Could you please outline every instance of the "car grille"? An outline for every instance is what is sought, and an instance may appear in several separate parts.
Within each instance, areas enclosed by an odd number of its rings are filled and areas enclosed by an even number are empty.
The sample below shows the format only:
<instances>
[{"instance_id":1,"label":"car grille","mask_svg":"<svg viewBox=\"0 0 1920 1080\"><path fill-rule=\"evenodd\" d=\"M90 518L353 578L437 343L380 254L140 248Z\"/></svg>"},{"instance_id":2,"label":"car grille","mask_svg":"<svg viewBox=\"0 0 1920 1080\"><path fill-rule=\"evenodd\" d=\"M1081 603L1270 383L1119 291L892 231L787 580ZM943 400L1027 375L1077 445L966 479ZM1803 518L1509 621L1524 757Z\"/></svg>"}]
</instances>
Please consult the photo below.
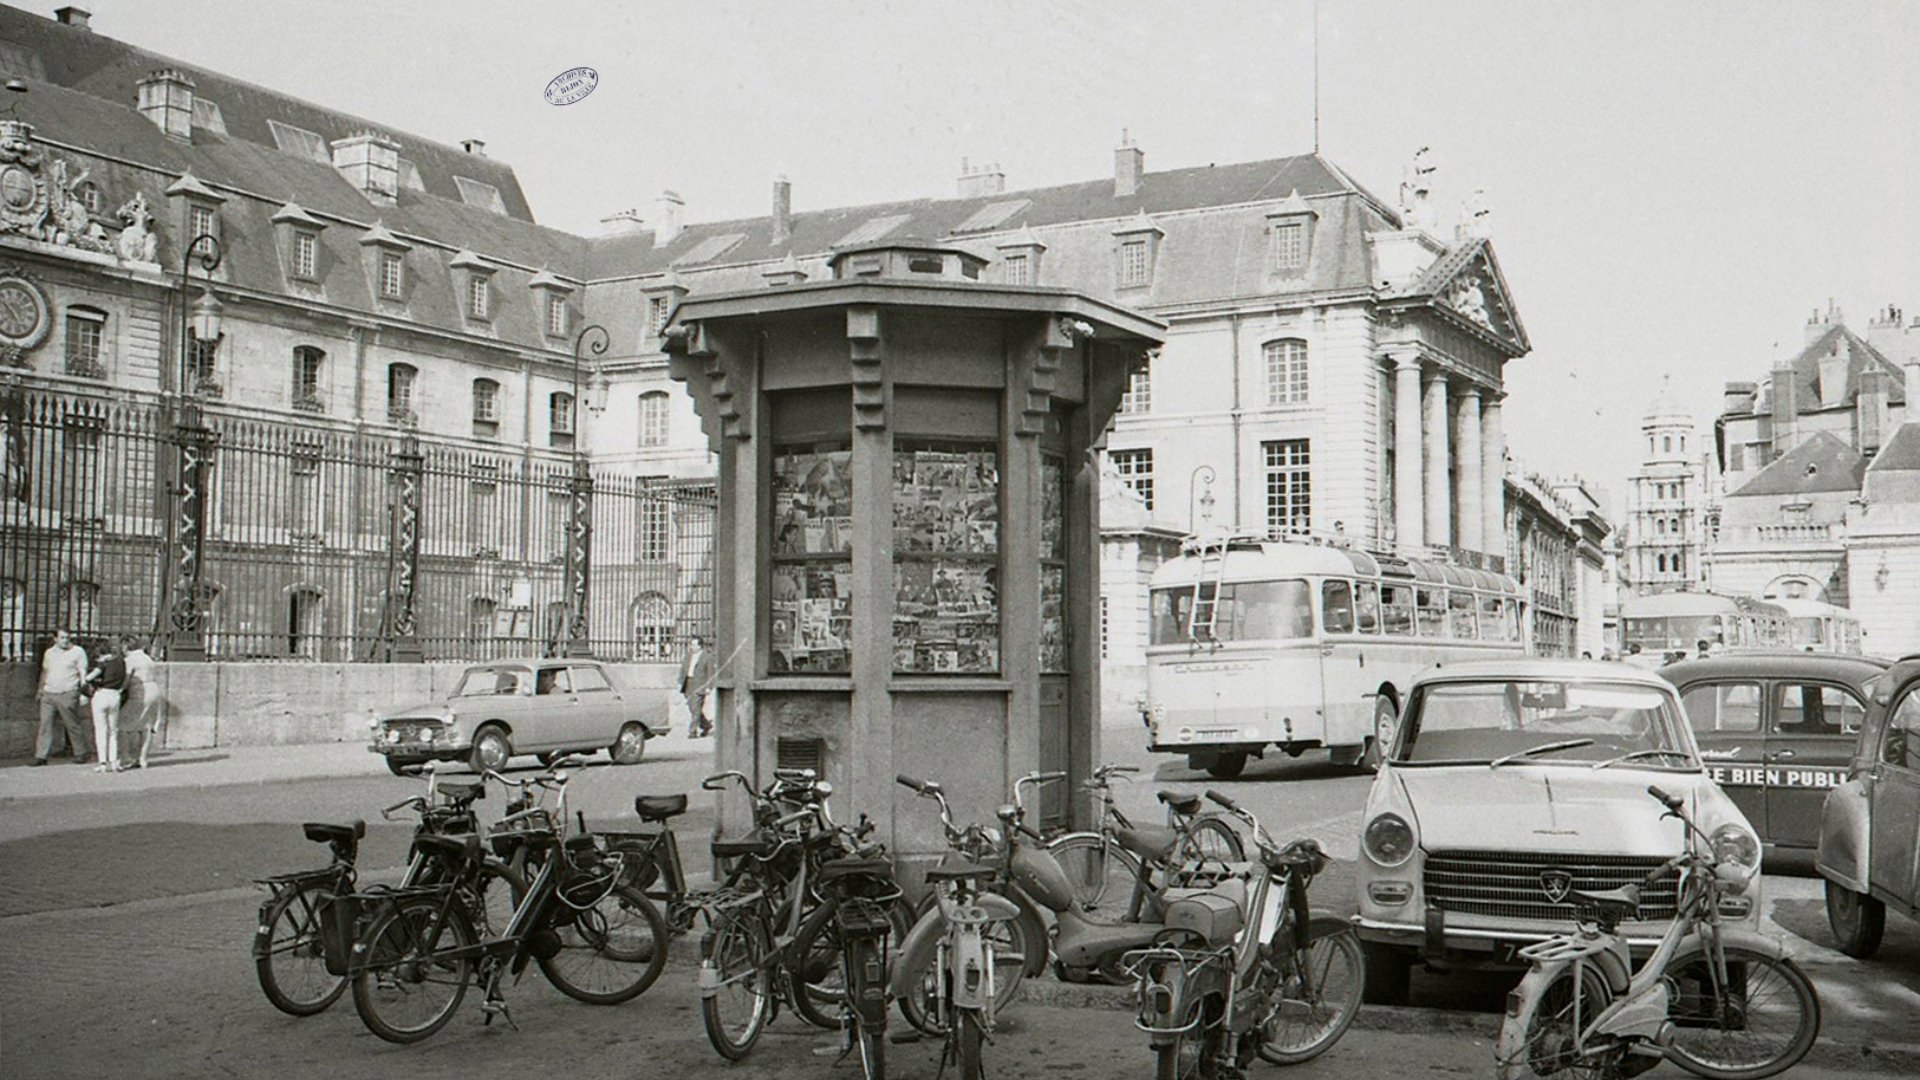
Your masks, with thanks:
<instances>
[{"instance_id":1,"label":"car grille","mask_svg":"<svg viewBox=\"0 0 1920 1080\"><path fill-rule=\"evenodd\" d=\"M1547 870L1563 870L1572 876L1572 888L1585 892L1605 891L1636 882L1666 861L1662 857L1460 850L1431 852L1425 861L1423 884L1428 903L1445 911L1498 917L1568 922L1576 914L1572 903L1549 901L1540 876ZM1647 920L1671 919L1677 911L1678 872L1673 870L1642 890L1641 918Z\"/></svg>"},{"instance_id":2,"label":"car grille","mask_svg":"<svg viewBox=\"0 0 1920 1080\"><path fill-rule=\"evenodd\" d=\"M422 720L395 720L384 723L382 731L381 742L406 744L438 739L444 726L434 721Z\"/></svg>"}]
</instances>

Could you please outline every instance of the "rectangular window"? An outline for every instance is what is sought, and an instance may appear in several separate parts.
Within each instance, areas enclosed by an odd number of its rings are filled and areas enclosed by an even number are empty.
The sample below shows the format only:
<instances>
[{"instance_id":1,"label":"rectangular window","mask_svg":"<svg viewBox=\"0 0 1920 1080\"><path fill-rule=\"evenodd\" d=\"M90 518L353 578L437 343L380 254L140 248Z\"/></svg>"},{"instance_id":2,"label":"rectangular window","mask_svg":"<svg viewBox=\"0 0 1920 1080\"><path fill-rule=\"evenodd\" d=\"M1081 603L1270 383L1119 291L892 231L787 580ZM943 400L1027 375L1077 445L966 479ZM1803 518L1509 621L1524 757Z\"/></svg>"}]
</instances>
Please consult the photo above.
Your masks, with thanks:
<instances>
[{"instance_id":1,"label":"rectangular window","mask_svg":"<svg viewBox=\"0 0 1920 1080\"><path fill-rule=\"evenodd\" d=\"M475 319L487 319L489 310L489 286L486 278L476 274L469 277L467 285L468 314Z\"/></svg>"},{"instance_id":2,"label":"rectangular window","mask_svg":"<svg viewBox=\"0 0 1920 1080\"><path fill-rule=\"evenodd\" d=\"M773 539L769 670L773 673L842 674L850 672L851 646L852 532L851 451L843 442L780 447L773 454L772 501Z\"/></svg>"},{"instance_id":3,"label":"rectangular window","mask_svg":"<svg viewBox=\"0 0 1920 1080\"><path fill-rule=\"evenodd\" d=\"M1003 275L1005 284L1020 286L1028 285L1030 281L1030 269L1029 256L1022 254L1012 254L1006 256L1003 263Z\"/></svg>"},{"instance_id":4,"label":"rectangular window","mask_svg":"<svg viewBox=\"0 0 1920 1080\"><path fill-rule=\"evenodd\" d=\"M310 281L317 277L317 236L309 232L296 232L294 236L293 273L296 278Z\"/></svg>"},{"instance_id":5,"label":"rectangular window","mask_svg":"<svg viewBox=\"0 0 1920 1080\"><path fill-rule=\"evenodd\" d=\"M1853 736L1858 734L1864 714L1863 704L1848 691L1832 686L1781 683L1777 685L1778 700L1775 712L1774 732L1781 735L1834 736Z\"/></svg>"},{"instance_id":6,"label":"rectangular window","mask_svg":"<svg viewBox=\"0 0 1920 1080\"><path fill-rule=\"evenodd\" d=\"M667 324L669 314L669 296L654 296L647 299L648 307L647 322L649 334L658 339Z\"/></svg>"},{"instance_id":7,"label":"rectangular window","mask_svg":"<svg viewBox=\"0 0 1920 1080\"><path fill-rule=\"evenodd\" d=\"M1322 627L1325 632L1345 634L1354 632L1355 626L1352 602L1352 584L1344 580L1330 579L1322 583Z\"/></svg>"},{"instance_id":8,"label":"rectangular window","mask_svg":"<svg viewBox=\"0 0 1920 1080\"><path fill-rule=\"evenodd\" d=\"M1120 250L1120 285L1124 287L1145 285L1149 282L1148 243L1145 239L1123 241Z\"/></svg>"},{"instance_id":9,"label":"rectangular window","mask_svg":"<svg viewBox=\"0 0 1920 1080\"><path fill-rule=\"evenodd\" d=\"M1262 443L1266 476L1266 514L1269 534L1304 533L1311 531L1311 484L1309 439Z\"/></svg>"},{"instance_id":10,"label":"rectangular window","mask_svg":"<svg viewBox=\"0 0 1920 1080\"><path fill-rule=\"evenodd\" d=\"M201 393L218 392L217 358L219 339L205 340L195 337L190 337L188 385L187 390Z\"/></svg>"},{"instance_id":11,"label":"rectangular window","mask_svg":"<svg viewBox=\"0 0 1920 1080\"><path fill-rule=\"evenodd\" d=\"M66 323L66 346L65 365L67 374L87 378L104 378L103 347L105 318L104 314L70 308Z\"/></svg>"},{"instance_id":12,"label":"rectangular window","mask_svg":"<svg viewBox=\"0 0 1920 1080\"><path fill-rule=\"evenodd\" d=\"M904 674L994 674L1000 670L1000 635L997 590L999 555L999 466L996 448L989 443L896 443L893 459L894 550L896 595L892 625L893 671Z\"/></svg>"},{"instance_id":13,"label":"rectangular window","mask_svg":"<svg viewBox=\"0 0 1920 1080\"><path fill-rule=\"evenodd\" d=\"M310 412L321 412L320 386L321 382L321 367L325 355L316 349L302 347L295 350L294 357L295 364L292 403L296 410Z\"/></svg>"},{"instance_id":14,"label":"rectangular window","mask_svg":"<svg viewBox=\"0 0 1920 1080\"><path fill-rule=\"evenodd\" d=\"M639 445L644 448L665 446L668 442L668 411L669 395L661 392L650 392L639 397Z\"/></svg>"},{"instance_id":15,"label":"rectangular window","mask_svg":"<svg viewBox=\"0 0 1920 1080\"><path fill-rule=\"evenodd\" d=\"M1142 449L1109 451L1109 457L1116 472L1141 499L1146 509L1153 510L1154 501L1153 451L1149 448Z\"/></svg>"},{"instance_id":16,"label":"rectangular window","mask_svg":"<svg viewBox=\"0 0 1920 1080\"><path fill-rule=\"evenodd\" d=\"M413 423L414 417L411 406L411 395L417 372L411 365L394 364L389 366L388 387L389 419L396 423Z\"/></svg>"},{"instance_id":17,"label":"rectangular window","mask_svg":"<svg viewBox=\"0 0 1920 1080\"><path fill-rule=\"evenodd\" d=\"M497 533L497 484L490 475L471 480L469 485L467 527L468 547L474 556L494 556L499 553L500 543Z\"/></svg>"},{"instance_id":18,"label":"rectangular window","mask_svg":"<svg viewBox=\"0 0 1920 1080\"><path fill-rule=\"evenodd\" d=\"M319 539L320 503L320 446L310 443L295 443L289 458L289 485L286 522L290 540L297 541Z\"/></svg>"},{"instance_id":19,"label":"rectangular window","mask_svg":"<svg viewBox=\"0 0 1920 1080\"><path fill-rule=\"evenodd\" d=\"M1446 621L1447 593L1446 589L1415 587L1419 637L1440 638L1446 636Z\"/></svg>"},{"instance_id":20,"label":"rectangular window","mask_svg":"<svg viewBox=\"0 0 1920 1080\"><path fill-rule=\"evenodd\" d=\"M499 384L489 379L478 379L473 383L473 419L476 424L498 424L498 402Z\"/></svg>"},{"instance_id":21,"label":"rectangular window","mask_svg":"<svg viewBox=\"0 0 1920 1080\"><path fill-rule=\"evenodd\" d=\"M383 298L397 300L403 298L404 260L402 255L394 252L382 252L380 256L380 291Z\"/></svg>"},{"instance_id":22,"label":"rectangular window","mask_svg":"<svg viewBox=\"0 0 1920 1080\"><path fill-rule=\"evenodd\" d=\"M193 205L190 209L189 231L191 235L190 239L205 235L217 235L217 215L211 207L200 205Z\"/></svg>"},{"instance_id":23,"label":"rectangular window","mask_svg":"<svg viewBox=\"0 0 1920 1080\"><path fill-rule=\"evenodd\" d=\"M1272 230L1272 259L1274 268L1282 270L1304 267L1306 260L1306 225L1295 222L1275 225Z\"/></svg>"},{"instance_id":24,"label":"rectangular window","mask_svg":"<svg viewBox=\"0 0 1920 1080\"><path fill-rule=\"evenodd\" d=\"M646 495L638 500L637 556L640 561L664 562L670 558L670 529L669 504L665 498Z\"/></svg>"},{"instance_id":25,"label":"rectangular window","mask_svg":"<svg viewBox=\"0 0 1920 1080\"><path fill-rule=\"evenodd\" d=\"M1699 733L1740 732L1758 732L1760 728L1760 694L1758 683L1738 682L1697 685L1691 688L1681 697L1684 710L1695 731Z\"/></svg>"},{"instance_id":26,"label":"rectangular window","mask_svg":"<svg viewBox=\"0 0 1920 1080\"><path fill-rule=\"evenodd\" d=\"M1124 414L1143 414L1150 411L1152 402L1152 380L1151 361L1147 359L1129 373L1128 385L1121 400L1120 411Z\"/></svg>"},{"instance_id":27,"label":"rectangular window","mask_svg":"<svg viewBox=\"0 0 1920 1080\"><path fill-rule=\"evenodd\" d=\"M550 430L557 434L571 434L574 430L574 403L571 395L563 392L558 392L550 395L549 416Z\"/></svg>"},{"instance_id":28,"label":"rectangular window","mask_svg":"<svg viewBox=\"0 0 1920 1080\"><path fill-rule=\"evenodd\" d=\"M550 294L547 299L546 314L547 334L555 336L564 336L567 331L567 308L565 298L557 294Z\"/></svg>"},{"instance_id":29,"label":"rectangular window","mask_svg":"<svg viewBox=\"0 0 1920 1080\"><path fill-rule=\"evenodd\" d=\"M1308 380L1307 347L1304 341L1290 339L1266 343L1263 350L1265 362L1269 405L1297 404L1308 402Z\"/></svg>"}]
</instances>

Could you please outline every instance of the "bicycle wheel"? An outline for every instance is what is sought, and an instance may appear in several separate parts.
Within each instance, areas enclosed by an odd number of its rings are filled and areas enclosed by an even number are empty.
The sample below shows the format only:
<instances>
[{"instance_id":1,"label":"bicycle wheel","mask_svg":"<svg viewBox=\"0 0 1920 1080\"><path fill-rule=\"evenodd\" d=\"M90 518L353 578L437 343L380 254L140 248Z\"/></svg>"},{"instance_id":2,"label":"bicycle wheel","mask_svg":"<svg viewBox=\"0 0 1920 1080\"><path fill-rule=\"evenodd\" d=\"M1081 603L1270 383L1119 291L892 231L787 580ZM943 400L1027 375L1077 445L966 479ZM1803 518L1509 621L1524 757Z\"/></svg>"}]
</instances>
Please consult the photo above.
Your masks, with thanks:
<instances>
[{"instance_id":1,"label":"bicycle wheel","mask_svg":"<svg viewBox=\"0 0 1920 1080\"><path fill-rule=\"evenodd\" d=\"M281 1011L296 1016L313 1016L333 1005L346 989L346 977L330 975L326 970L319 912L334 883L311 882L296 886L263 906L256 941L256 972L261 987L269 1001Z\"/></svg>"},{"instance_id":2,"label":"bicycle wheel","mask_svg":"<svg viewBox=\"0 0 1920 1080\"><path fill-rule=\"evenodd\" d=\"M1013 1001L1025 976L1026 950L1037 946L1027 940L1027 933L1019 919L988 925L982 934L991 945L995 987L994 1011L996 1015ZM945 977L934 961L910 985L909 992L899 999L900 1010L914 1028L928 1035L945 1035L947 1030L945 1022L932 1007L936 985L934 980Z\"/></svg>"},{"instance_id":3,"label":"bicycle wheel","mask_svg":"<svg viewBox=\"0 0 1920 1080\"><path fill-rule=\"evenodd\" d=\"M701 1012L703 1025L715 1050L728 1060L739 1061L747 1055L769 1020L772 1001L771 975L765 964L767 945L758 920L748 911L718 916L705 944L701 975Z\"/></svg>"},{"instance_id":4,"label":"bicycle wheel","mask_svg":"<svg viewBox=\"0 0 1920 1080\"><path fill-rule=\"evenodd\" d=\"M1799 966L1792 961L1730 945L1724 948L1728 982L1716 996L1706 955L1696 954L1668 970L1674 1037L1668 1055L1684 1069L1711 1080L1755 1080L1776 1075L1799 1062L1813 1045L1820 1026L1820 1007L1814 987Z\"/></svg>"},{"instance_id":5,"label":"bicycle wheel","mask_svg":"<svg viewBox=\"0 0 1920 1080\"><path fill-rule=\"evenodd\" d=\"M848 1015L865 1080L885 1080L887 994L885 962L881 941L868 937L855 937L848 940L843 951L844 978L849 1000Z\"/></svg>"},{"instance_id":6,"label":"bicycle wheel","mask_svg":"<svg viewBox=\"0 0 1920 1080\"><path fill-rule=\"evenodd\" d=\"M487 940L504 936L513 914L526 890L524 879L506 863L491 859L484 864L478 884L479 895L476 902L469 901L469 922L478 939Z\"/></svg>"},{"instance_id":7,"label":"bicycle wheel","mask_svg":"<svg viewBox=\"0 0 1920 1080\"><path fill-rule=\"evenodd\" d=\"M1114 908L1123 911L1131 899L1140 866L1138 859L1115 842L1097 833L1073 833L1056 838L1047 848L1067 875L1077 903L1090 910Z\"/></svg>"},{"instance_id":8,"label":"bicycle wheel","mask_svg":"<svg viewBox=\"0 0 1920 1080\"><path fill-rule=\"evenodd\" d=\"M1592 966L1580 965L1577 996L1574 968L1531 970L1512 994L1519 996L1519 1005L1504 1022L1496 1049L1496 1074L1500 1080L1528 1080L1550 1074L1561 1074L1568 1080L1599 1080L1611 1071L1614 1061L1604 1056L1579 1057L1577 1025L1586 1026L1610 1003L1612 995L1604 978Z\"/></svg>"},{"instance_id":9,"label":"bicycle wheel","mask_svg":"<svg viewBox=\"0 0 1920 1080\"><path fill-rule=\"evenodd\" d=\"M1246 859L1243 841L1237 831L1222 817L1216 814L1205 814L1194 819L1175 855L1175 863L1204 860L1210 862L1242 862Z\"/></svg>"},{"instance_id":10,"label":"bicycle wheel","mask_svg":"<svg viewBox=\"0 0 1920 1080\"><path fill-rule=\"evenodd\" d=\"M358 967L352 978L354 1004L364 1023L374 1034L390 1042L411 1043L427 1038L446 1024L463 999L475 962L468 948L475 942L465 914L457 904L445 908L440 897L424 897L403 901L376 919L362 942L356 944Z\"/></svg>"},{"instance_id":11,"label":"bicycle wheel","mask_svg":"<svg viewBox=\"0 0 1920 1080\"><path fill-rule=\"evenodd\" d=\"M1156 1048L1156 1080L1195 1080L1213 1071L1205 1066L1209 1056L1206 1044L1213 1030L1206 1022L1206 998L1196 998L1188 1003L1181 1019L1184 1030L1171 1037L1171 1041Z\"/></svg>"},{"instance_id":12,"label":"bicycle wheel","mask_svg":"<svg viewBox=\"0 0 1920 1080\"><path fill-rule=\"evenodd\" d=\"M1275 968L1274 997L1266 1003L1272 1011L1263 1024L1258 1053L1266 1061L1282 1065L1299 1064L1318 1056L1338 1041L1351 1024L1359 1006L1364 983L1364 964L1357 936L1350 929L1314 940L1305 948L1277 954L1267 962Z\"/></svg>"},{"instance_id":13,"label":"bicycle wheel","mask_svg":"<svg viewBox=\"0 0 1920 1080\"><path fill-rule=\"evenodd\" d=\"M961 1080L983 1080L982 1048L984 1040L984 1032L981 1017L976 1009L958 1009L958 1028L956 1036L958 1062Z\"/></svg>"},{"instance_id":14,"label":"bicycle wheel","mask_svg":"<svg viewBox=\"0 0 1920 1080\"><path fill-rule=\"evenodd\" d=\"M616 1004L637 997L654 983L666 963L669 935L664 918L643 893L629 885L615 885L590 906L577 910L556 897L553 927L559 938L559 949L550 956L538 956L538 963L547 980L568 997L590 1004Z\"/></svg>"}]
</instances>

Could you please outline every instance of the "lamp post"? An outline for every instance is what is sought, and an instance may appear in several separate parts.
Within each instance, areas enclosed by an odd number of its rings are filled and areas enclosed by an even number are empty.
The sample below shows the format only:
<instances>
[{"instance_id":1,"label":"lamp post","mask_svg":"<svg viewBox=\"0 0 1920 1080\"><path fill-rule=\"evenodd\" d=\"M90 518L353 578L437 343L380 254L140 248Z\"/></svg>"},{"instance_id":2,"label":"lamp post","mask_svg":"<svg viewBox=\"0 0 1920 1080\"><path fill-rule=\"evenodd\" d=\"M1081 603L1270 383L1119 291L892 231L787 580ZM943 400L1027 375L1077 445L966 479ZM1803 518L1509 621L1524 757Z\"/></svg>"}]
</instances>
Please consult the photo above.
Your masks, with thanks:
<instances>
[{"instance_id":1,"label":"lamp post","mask_svg":"<svg viewBox=\"0 0 1920 1080\"><path fill-rule=\"evenodd\" d=\"M583 350L590 350L595 357L606 354L611 339L605 328L597 324L589 324L581 329L574 344L571 395L569 399L569 419L573 430L572 469L569 484L570 510L565 557L566 618L558 651L567 656L590 656L588 593L590 585L593 483L582 449L584 434L580 420L580 400Z\"/></svg>"},{"instance_id":2,"label":"lamp post","mask_svg":"<svg viewBox=\"0 0 1920 1080\"><path fill-rule=\"evenodd\" d=\"M188 387L193 339L216 341L220 335L220 305L209 286L198 304L189 304L192 263L197 259L209 277L220 264L223 255L218 237L205 233L195 236L182 252L180 276L180 352L172 435L176 461L175 508L172 522L170 579L166 644L167 660L196 662L206 659L200 604L206 517L206 473L214 437L205 424L199 408L199 385Z\"/></svg>"},{"instance_id":3,"label":"lamp post","mask_svg":"<svg viewBox=\"0 0 1920 1080\"><path fill-rule=\"evenodd\" d=\"M1210 521L1215 500L1210 488L1216 477L1215 470L1209 465L1204 464L1197 467L1190 476L1189 491L1189 533L1198 532L1196 518L1194 513L1195 497L1197 492L1200 511L1198 521ZM1198 487L1201 483L1205 484L1204 491Z\"/></svg>"}]
</instances>

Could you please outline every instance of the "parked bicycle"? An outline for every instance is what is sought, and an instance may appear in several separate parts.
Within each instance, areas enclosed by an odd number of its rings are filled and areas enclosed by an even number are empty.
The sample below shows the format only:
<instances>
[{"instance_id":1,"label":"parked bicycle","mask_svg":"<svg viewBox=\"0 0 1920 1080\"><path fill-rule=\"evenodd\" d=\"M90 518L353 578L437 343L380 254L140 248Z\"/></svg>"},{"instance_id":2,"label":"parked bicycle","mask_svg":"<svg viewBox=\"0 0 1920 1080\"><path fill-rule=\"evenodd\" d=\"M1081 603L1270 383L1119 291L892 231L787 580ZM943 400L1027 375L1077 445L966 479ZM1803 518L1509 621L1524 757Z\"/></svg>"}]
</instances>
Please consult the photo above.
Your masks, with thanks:
<instances>
[{"instance_id":1,"label":"parked bicycle","mask_svg":"<svg viewBox=\"0 0 1920 1080\"><path fill-rule=\"evenodd\" d=\"M521 977L531 961L560 992L591 1005L627 1002L651 986L665 965L669 937L663 917L641 891L625 883L625 855L603 850L594 834L564 835L567 773L562 769L535 781L556 794L555 812L536 805L506 816L493 838L534 849L526 864L538 868L498 937L477 930L461 895L489 866L478 836L421 836L417 844L448 859L457 869L453 880L402 890L387 898L354 948L351 982L356 1007L368 1028L388 1042L411 1043L431 1036L450 1020L472 982L484 989L483 1013L489 1024L495 1015L512 1022L500 984L505 976Z\"/></svg>"},{"instance_id":2,"label":"parked bicycle","mask_svg":"<svg viewBox=\"0 0 1920 1080\"><path fill-rule=\"evenodd\" d=\"M1112 784L1140 771L1136 766L1109 764L1100 767L1080 788L1098 798L1099 814L1095 829L1062 834L1049 840L1049 848L1072 882L1078 902L1087 909L1130 920L1157 917L1155 896L1169 883L1168 870L1201 862L1243 862L1246 857L1242 840L1232 827L1218 815L1204 812L1199 796L1163 790L1156 795L1167 810L1168 826L1137 825L1117 806Z\"/></svg>"},{"instance_id":3,"label":"parked bicycle","mask_svg":"<svg viewBox=\"0 0 1920 1080\"><path fill-rule=\"evenodd\" d=\"M785 1000L810 1023L846 1032L848 1050L858 1050L864 1074L871 1080L884 1077L887 950L900 893L882 847L863 840L871 824L852 829L834 825L826 804L832 788L823 781L810 781L811 799L789 783L779 799L755 791L744 774L733 772L708 778L702 786L717 791L731 780L755 800L758 828L748 838L713 842L715 861L732 867L729 884L716 891L707 908L712 928L704 937L699 977L703 1023L714 1049L731 1061L745 1058ZM838 967L839 988L812 993L807 984L827 981L830 967ZM767 817L782 801L801 803L793 812Z\"/></svg>"},{"instance_id":4,"label":"parked bicycle","mask_svg":"<svg viewBox=\"0 0 1920 1080\"><path fill-rule=\"evenodd\" d=\"M257 978L268 1000L282 1011L295 1016L313 1016L331 1006L346 991L347 959L357 928L358 906L351 898L356 891L358 846L365 835L364 820L350 825L307 823L302 826L307 839L328 845L332 857L328 867L278 875L258 881L272 894L262 905L252 946ZM385 819L408 808L420 815L415 836L472 834L478 826L472 804L484 797L484 789L475 781L439 780L430 766L422 770L427 782L426 794L413 796L381 811ZM474 911L482 918L510 911L519 879L497 864L481 878ZM434 881L445 874L444 864L415 845L399 887L405 888Z\"/></svg>"},{"instance_id":5,"label":"parked bicycle","mask_svg":"<svg viewBox=\"0 0 1920 1080\"><path fill-rule=\"evenodd\" d=\"M1557 1074L1600 1080L1634 1076L1669 1058L1687 1070L1715 1080L1757 1080L1779 1074L1800 1061L1813 1045L1820 1027L1820 1005L1811 981L1776 941L1720 921L1721 899L1746 892L1751 874L1734 860L1719 860L1712 840L1682 811L1683 801L1655 787L1646 789L1685 829L1685 850L1636 883L1601 892L1569 891L1577 919L1574 930L1520 950L1532 967L1511 995L1496 1050L1497 1074L1504 1080ZM1634 972L1619 923L1638 914L1642 888L1675 871L1680 875L1678 911L1649 958Z\"/></svg>"},{"instance_id":6,"label":"parked bicycle","mask_svg":"<svg viewBox=\"0 0 1920 1080\"><path fill-rule=\"evenodd\" d=\"M1331 861L1315 840L1303 839L1279 846L1250 812L1219 792L1207 791L1206 796L1250 827L1260 856L1245 872L1210 889L1173 899L1166 905L1165 928L1155 946L1129 955L1127 963L1136 978L1137 1026L1149 1033L1159 1080L1236 1078L1255 1056L1280 1065L1300 1064L1324 1053L1345 1033L1360 1005L1365 970L1358 939L1344 918L1311 912L1307 896L1312 879Z\"/></svg>"}]
</instances>

